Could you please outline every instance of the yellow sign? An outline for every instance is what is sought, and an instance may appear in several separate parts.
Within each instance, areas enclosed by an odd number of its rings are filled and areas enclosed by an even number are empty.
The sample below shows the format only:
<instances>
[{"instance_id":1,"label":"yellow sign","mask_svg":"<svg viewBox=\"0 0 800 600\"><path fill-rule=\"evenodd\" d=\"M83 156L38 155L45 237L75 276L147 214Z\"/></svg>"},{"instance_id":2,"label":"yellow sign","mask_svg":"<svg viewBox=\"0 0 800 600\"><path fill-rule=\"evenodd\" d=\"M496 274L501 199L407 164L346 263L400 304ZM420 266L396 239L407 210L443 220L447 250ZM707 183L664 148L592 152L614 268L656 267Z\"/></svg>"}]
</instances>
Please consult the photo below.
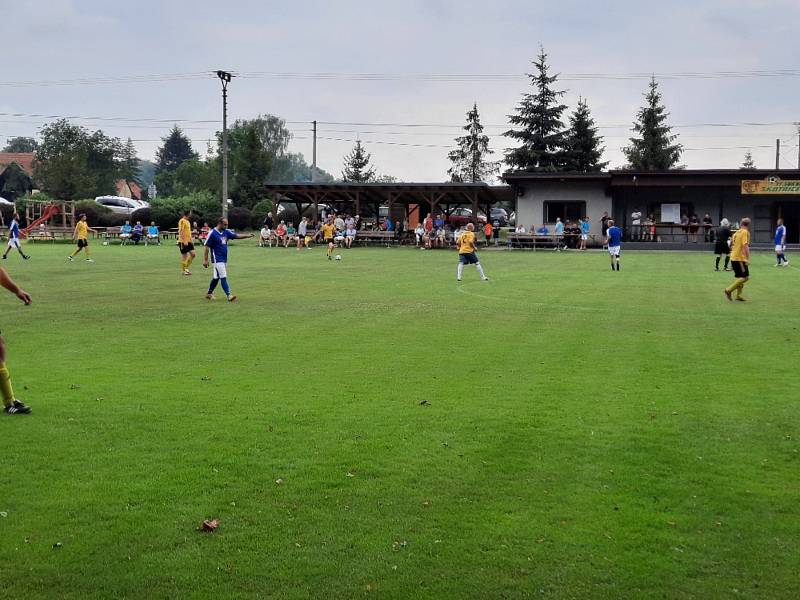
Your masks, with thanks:
<instances>
[{"instance_id":1,"label":"yellow sign","mask_svg":"<svg viewBox=\"0 0 800 600\"><path fill-rule=\"evenodd\" d=\"M741 192L743 195L752 194L777 195L800 195L800 180L782 180L777 177L769 177L762 180L742 180L741 185Z\"/></svg>"}]
</instances>

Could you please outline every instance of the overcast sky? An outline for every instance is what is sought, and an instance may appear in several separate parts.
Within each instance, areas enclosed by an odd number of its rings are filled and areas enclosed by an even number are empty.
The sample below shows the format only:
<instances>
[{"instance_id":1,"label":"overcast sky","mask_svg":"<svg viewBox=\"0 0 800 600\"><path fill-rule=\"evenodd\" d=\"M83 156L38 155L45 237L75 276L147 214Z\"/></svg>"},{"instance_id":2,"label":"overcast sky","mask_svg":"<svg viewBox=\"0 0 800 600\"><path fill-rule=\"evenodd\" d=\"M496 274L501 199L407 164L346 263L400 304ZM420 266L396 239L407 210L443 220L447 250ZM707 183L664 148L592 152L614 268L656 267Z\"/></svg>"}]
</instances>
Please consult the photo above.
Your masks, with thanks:
<instances>
[{"instance_id":1,"label":"overcast sky","mask_svg":"<svg viewBox=\"0 0 800 600\"><path fill-rule=\"evenodd\" d=\"M148 0L119 2L106 0L1 0L5 56L0 112L95 117L77 122L119 137L134 138L141 157L150 159L170 124L156 119L199 121L222 119L218 80L195 75L221 68L244 74L230 85L230 118L245 118L268 112L286 118L295 135L291 148L311 159L310 121L362 123L366 125L319 125L318 165L339 177L343 158L358 136L368 147L378 171L408 181L438 181L446 179L447 153L469 106L476 101L489 135L499 135L528 83L524 76L541 42L556 73L611 74L746 71L800 68L800 3L796 0L705 0L573 2L437 0L308 2ZM780 77L664 78L660 82L672 125L723 123L783 123L769 126L681 127L675 130L686 148L682 161L688 168L737 168L749 146L759 167L773 167L775 138L784 140L783 167L797 166L797 134L792 122L800 121L800 75ZM573 108L579 95L586 98L605 139L606 157L614 168L623 164L621 149L647 83L645 79L562 80L566 104ZM0 141L15 135L34 135L46 118L0 116ZM374 80L287 78L246 73L378 73L396 77ZM185 122L184 126L200 153L221 124ZM425 80L411 75L495 75L495 80L465 81ZM509 140L492 136L491 146L501 154ZM96 117L118 117L145 121L102 121ZM97 81L105 77L128 78L111 84ZM67 81L59 85L41 83L54 80ZM428 124L432 127L405 127L409 124Z\"/></svg>"}]
</instances>

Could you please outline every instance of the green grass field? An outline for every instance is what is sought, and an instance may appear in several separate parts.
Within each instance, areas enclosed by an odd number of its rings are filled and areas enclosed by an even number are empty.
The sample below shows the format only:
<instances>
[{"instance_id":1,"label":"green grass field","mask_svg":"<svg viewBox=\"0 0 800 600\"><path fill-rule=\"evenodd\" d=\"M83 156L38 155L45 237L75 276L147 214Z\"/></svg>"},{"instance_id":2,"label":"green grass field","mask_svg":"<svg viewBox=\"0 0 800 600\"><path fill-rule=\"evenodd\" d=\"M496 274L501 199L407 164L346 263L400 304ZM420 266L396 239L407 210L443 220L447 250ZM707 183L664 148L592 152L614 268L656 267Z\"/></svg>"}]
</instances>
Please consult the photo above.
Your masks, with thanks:
<instances>
[{"instance_id":1,"label":"green grass field","mask_svg":"<svg viewBox=\"0 0 800 600\"><path fill-rule=\"evenodd\" d=\"M0 598L22 598L796 598L800 572L800 426L798 422L798 268L773 269L771 254L755 255L746 303L727 303L722 293L732 274L712 272L713 256L703 253L628 253L620 273L611 273L605 253L481 252L490 283L483 283L469 267L461 285L455 284L455 252L380 248L343 251L343 262L327 262L322 248L306 251L257 249L249 240L232 247L229 278L240 303L203 300L208 275L197 261L192 278L180 278L176 247L94 247L96 264L65 263L68 246L29 246L31 262L12 255L4 266L35 299L27 308L9 294L2 297L2 327L17 395L34 407L33 415L0 418ZM206 517L222 520L214 534L195 531Z\"/></svg>"}]
</instances>

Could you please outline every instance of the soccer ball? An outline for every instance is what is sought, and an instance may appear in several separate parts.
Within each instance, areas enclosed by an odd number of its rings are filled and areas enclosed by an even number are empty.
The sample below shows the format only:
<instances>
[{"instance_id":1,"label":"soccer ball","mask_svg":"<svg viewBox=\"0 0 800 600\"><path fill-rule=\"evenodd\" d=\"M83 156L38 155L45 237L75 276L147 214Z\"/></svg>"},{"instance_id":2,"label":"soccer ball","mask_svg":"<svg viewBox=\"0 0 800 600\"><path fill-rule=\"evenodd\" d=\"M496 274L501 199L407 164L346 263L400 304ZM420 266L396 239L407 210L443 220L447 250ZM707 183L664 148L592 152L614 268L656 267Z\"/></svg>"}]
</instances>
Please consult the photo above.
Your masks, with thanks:
<instances>
[{"instance_id":1,"label":"soccer ball","mask_svg":"<svg viewBox=\"0 0 800 600\"><path fill-rule=\"evenodd\" d=\"M342 256L339 254L338 254L335 256L335 260L340 261L342 260Z\"/></svg>"},{"instance_id":2,"label":"soccer ball","mask_svg":"<svg viewBox=\"0 0 800 600\"><path fill-rule=\"evenodd\" d=\"M107 240L106 242L105 240L103 243L104 246L107 246L108 244Z\"/></svg>"}]
</instances>

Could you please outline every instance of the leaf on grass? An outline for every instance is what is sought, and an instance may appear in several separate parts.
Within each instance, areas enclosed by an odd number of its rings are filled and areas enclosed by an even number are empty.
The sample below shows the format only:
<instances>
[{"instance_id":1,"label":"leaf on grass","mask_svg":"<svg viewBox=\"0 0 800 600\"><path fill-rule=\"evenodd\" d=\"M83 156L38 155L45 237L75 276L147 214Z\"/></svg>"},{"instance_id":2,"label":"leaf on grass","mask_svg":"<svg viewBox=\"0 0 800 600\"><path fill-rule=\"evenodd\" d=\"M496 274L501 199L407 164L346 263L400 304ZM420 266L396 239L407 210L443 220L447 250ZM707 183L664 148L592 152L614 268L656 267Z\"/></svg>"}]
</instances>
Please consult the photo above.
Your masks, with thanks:
<instances>
[{"instance_id":1,"label":"leaf on grass","mask_svg":"<svg viewBox=\"0 0 800 600\"><path fill-rule=\"evenodd\" d=\"M212 532L216 530L219 526L220 522L218 519L214 519L210 520L204 520L199 530L206 532Z\"/></svg>"},{"instance_id":2,"label":"leaf on grass","mask_svg":"<svg viewBox=\"0 0 800 600\"><path fill-rule=\"evenodd\" d=\"M422 400L417 404L425 406L430 405L430 402L426 400Z\"/></svg>"},{"instance_id":3,"label":"leaf on grass","mask_svg":"<svg viewBox=\"0 0 800 600\"><path fill-rule=\"evenodd\" d=\"M275 483L278 485L282 485L284 482L285 481L281 478L279 478L275 480Z\"/></svg>"},{"instance_id":4,"label":"leaf on grass","mask_svg":"<svg viewBox=\"0 0 800 600\"><path fill-rule=\"evenodd\" d=\"M356 476L354 472L350 471L349 470L346 474L347 477L351 477L351 478Z\"/></svg>"}]
</instances>

